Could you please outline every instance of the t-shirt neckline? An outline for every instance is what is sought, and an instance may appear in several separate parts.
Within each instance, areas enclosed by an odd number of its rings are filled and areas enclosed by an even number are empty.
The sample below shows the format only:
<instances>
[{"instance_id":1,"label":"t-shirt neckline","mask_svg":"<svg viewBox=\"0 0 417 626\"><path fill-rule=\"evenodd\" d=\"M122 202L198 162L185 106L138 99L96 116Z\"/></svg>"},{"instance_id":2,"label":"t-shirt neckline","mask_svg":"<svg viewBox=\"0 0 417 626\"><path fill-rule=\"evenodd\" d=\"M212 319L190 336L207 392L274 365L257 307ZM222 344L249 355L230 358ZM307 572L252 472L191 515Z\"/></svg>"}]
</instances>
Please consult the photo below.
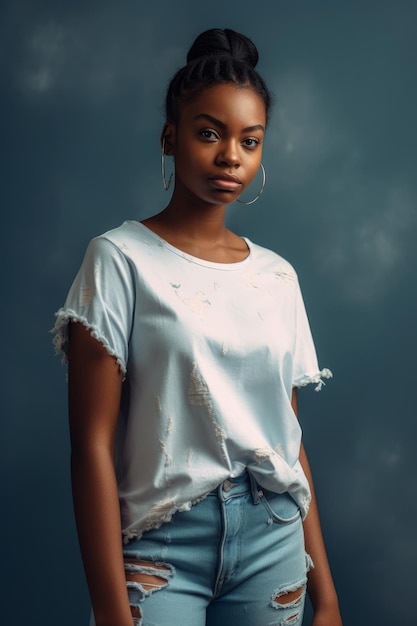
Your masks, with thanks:
<instances>
[{"instance_id":1,"label":"t-shirt neckline","mask_svg":"<svg viewBox=\"0 0 417 626\"><path fill-rule=\"evenodd\" d=\"M209 268L222 270L225 271L232 271L244 268L251 261L252 255L252 246L250 240L245 237L241 237L245 242L248 248L248 255L243 260L231 263L223 263L211 261L194 256L176 247L168 242L141 222L139 221L133 221L137 226L150 237L158 242L168 250L192 263Z\"/></svg>"}]
</instances>

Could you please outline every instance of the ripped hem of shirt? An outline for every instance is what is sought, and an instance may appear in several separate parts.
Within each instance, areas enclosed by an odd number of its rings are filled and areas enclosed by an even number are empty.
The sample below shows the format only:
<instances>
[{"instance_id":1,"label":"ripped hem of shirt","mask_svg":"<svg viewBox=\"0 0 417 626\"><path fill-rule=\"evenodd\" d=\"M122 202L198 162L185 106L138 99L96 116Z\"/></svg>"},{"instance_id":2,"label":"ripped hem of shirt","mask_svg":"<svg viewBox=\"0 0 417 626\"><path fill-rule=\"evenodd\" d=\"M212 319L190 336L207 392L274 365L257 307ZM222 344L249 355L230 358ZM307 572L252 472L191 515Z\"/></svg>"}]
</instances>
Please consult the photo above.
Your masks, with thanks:
<instances>
[{"instance_id":1,"label":"ripped hem of shirt","mask_svg":"<svg viewBox=\"0 0 417 626\"><path fill-rule=\"evenodd\" d=\"M124 362L111 346L107 339L96 326L88 322L87 318L80 315L71 309L61 309L55 314L57 319L54 327L50 332L54 335L53 342L56 355L62 353L62 363L68 364L68 325L70 321L79 322L90 331L91 336L100 342L109 354L115 358L124 377L125 377L127 370Z\"/></svg>"},{"instance_id":2,"label":"ripped hem of shirt","mask_svg":"<svg viewBox=\"0 0 417 626\"><path fill-rule=\"evenodd\" d=\"M160 528L165 523L170 523L173 517L176 513L188 511L195 505L204 500L211 492L211 491L193 500L186 502L180 505L176 505L173 501L163 502L152 509L143 528L137 528L131 527L123 531L123 543L127 544L132 540L138 540L147 531Z\"/></svg>"},{"instance_id":3,"label":"ripped hem of shirt","mask_svg":"<svg viewBox=\"0 0 417 626\"><path fill-rule=\"evenodd\" d=\"M325 368L315 374L311 375L306 375L304 376L296 382L296 386L302 387L312 383L316 383L315 391L320 391L325 384L325 382L321 379L324 378L329 379L333 377L332 373L329 369Z\"/></svg>"}]
</instances>

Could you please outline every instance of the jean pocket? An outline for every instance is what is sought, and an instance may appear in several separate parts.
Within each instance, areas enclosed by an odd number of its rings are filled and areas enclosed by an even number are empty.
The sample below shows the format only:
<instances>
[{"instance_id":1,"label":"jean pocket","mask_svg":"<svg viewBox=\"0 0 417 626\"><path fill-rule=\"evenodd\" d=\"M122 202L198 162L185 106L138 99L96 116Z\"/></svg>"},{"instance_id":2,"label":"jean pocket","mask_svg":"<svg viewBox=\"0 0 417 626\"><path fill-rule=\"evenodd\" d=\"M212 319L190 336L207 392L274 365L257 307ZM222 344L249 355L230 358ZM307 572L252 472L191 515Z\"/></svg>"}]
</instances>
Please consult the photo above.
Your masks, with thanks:
<instances>
[{"instance_id":1,"label":"jean pocket","mask_svg":"<svg viewBox=\"0 0 417 626\"><path fill-rule=\"evenodd\" d=\"M288 493L279 494L266 490L262 490L262 495L259 501L262 503L270 517L275 522L281 524L289 524L299 519L301 514L298 505Z\"/></svg>"}]
</instances>

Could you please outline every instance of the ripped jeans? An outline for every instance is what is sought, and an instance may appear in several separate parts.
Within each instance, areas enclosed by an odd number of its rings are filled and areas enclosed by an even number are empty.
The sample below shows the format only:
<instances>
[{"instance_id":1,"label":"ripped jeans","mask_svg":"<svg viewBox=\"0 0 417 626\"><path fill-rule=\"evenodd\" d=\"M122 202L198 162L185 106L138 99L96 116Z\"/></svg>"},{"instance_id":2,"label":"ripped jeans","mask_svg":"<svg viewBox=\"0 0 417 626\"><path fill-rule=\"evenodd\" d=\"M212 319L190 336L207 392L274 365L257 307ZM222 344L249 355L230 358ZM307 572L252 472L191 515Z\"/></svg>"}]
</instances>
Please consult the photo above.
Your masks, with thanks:
<instances>
[{"instance_id":1,"label":"ripped jeans","mask_svg":"<svg viewBox=\"0 0 417 626\"><path fill-rule=\"evenodd\" d=\"M138 540L133 540L124 547L125 569L134 626L165 626L177 624L186 626L302 626L307 574L312 562L304 550L304 538L300 512L294 500L287 494L279 495L260 489L254 480L246 473L226 481L189 511L176 513L171 521L157 529L148 531Z\"/></svg>"}]
</instances>

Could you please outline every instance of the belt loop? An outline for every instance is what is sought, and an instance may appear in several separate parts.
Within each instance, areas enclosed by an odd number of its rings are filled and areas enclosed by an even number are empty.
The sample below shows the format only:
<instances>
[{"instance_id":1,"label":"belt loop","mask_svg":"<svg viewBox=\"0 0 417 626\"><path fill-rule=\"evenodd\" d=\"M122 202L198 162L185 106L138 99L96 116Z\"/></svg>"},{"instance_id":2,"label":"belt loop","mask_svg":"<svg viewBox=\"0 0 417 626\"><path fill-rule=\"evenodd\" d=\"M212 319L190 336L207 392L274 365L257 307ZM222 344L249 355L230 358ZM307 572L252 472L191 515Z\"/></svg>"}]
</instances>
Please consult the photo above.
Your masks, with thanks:
<instances>
[{"instance_id":1,"label":"belt loop","mask_svg":"<svg viewBox=\"0 0 417 626\"><path fill-rule=\"evenodd\" d=\"M252 498L255 505L259 504L262 493L258 488L258 484L257 484L256 480L250 472L249 473L249 477L251 489Z\"/></svg>"}]
</instances>

